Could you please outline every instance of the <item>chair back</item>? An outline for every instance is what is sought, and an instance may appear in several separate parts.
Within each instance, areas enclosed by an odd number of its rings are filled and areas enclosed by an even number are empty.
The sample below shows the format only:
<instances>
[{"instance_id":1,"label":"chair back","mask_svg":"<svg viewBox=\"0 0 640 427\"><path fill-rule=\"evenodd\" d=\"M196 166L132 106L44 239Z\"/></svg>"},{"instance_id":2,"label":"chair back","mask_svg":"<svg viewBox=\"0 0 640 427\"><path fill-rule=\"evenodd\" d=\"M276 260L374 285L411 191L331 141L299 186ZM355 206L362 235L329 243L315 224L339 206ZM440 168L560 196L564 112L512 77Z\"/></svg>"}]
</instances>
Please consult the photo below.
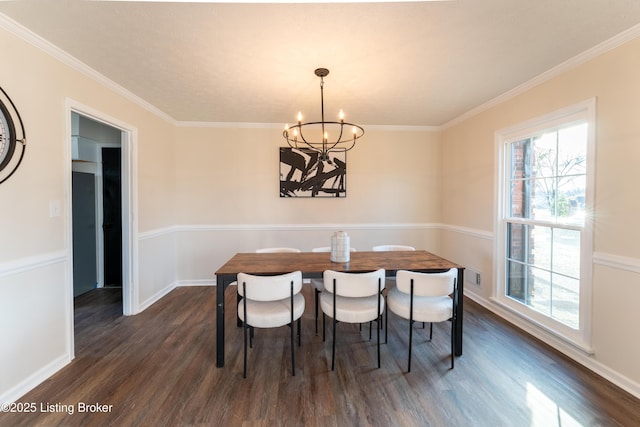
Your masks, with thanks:
<instances>
[{"instance_id":1,"label":"chair back","mask_svg":"<svg viewBox=\"0 0 640 427\"><path fill-rule=\"evenodd\" d=\"M317 247L312 249L311 251L314 252L331 252L331 248L330 246L327 246L323 247ZM350 251L352 252L356 252L356 249L352 247L350 247Z\"/></svg>"},{"instance_id":2,"label":"chair back","mask_svg":"<svg viewBox=\"0 0 640 427\"><path fill-rule=\"evenodd\" d=\"M403 270L397 271L396 278L396 284L399 291L409 294L411 293L411 282L413 279L413 295L430 297L450 295L454 291L455 283L457 279L457 269L454 268L442 273L422 273Z\"/></svg>"},{"instance_id":3,"label":"chair back","mask_svg":"<svg viewBox=\"0 0 640 427\"><path fill-rule=\"evenodd\" d=\"M331 270L327 270L323 272L324 286L326 291L340 296L349 297L363 297L375 295L385 287L385 269L380 269L375 271L366 273L353 273L339 272Z\"/></svg>"},{"instance_id":4,"label":"chair back","mask_svg":"<svg viewBox=\"0 0 640 427\"><path fill-rule=\"evenodd\" d=\"M291 287L293 282L293 293L294 295L300 292L302 288L302 274L300 270L294 272L272 276L259 276L242 273L238 273L237 277L238 289L238 293L242 296L250 300L259 301L275 301L291 297Z\"/></svg>"},{"instance_id":5,"label":"chair back","mask_svg":"<svg viewBox=\"0 0 640 427\"><path fill-rule=\"evenodd\" d=\"M372 251L378 252L385 251L413 251L417 250L414 247L405 245L378 245L372 247Z\"/></svg>"},{"instance_id":6,"label":"chair back","mask_svg":"<svg viewBox=\"0 0 640 427\"><path fill-rule=\"evenodd\" d=\"M271 248L266 248L258 249L254 252L259 253L280 253L284 252L291 253L300 253L301 251L302 250L296 248L282 247L273 247Z\"/></svg>"}]
</instances>

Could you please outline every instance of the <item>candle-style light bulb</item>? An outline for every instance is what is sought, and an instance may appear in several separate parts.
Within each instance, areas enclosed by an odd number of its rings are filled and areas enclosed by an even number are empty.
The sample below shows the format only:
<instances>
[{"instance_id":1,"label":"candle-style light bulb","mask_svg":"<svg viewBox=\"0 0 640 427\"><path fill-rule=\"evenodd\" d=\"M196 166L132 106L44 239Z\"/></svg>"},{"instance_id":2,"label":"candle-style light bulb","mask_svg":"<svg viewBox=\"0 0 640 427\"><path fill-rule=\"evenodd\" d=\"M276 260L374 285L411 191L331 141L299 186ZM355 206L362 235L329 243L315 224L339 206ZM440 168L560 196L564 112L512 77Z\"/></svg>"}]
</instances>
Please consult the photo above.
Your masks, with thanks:
<instances>
[{"instance_id":1,"label":"candle-style light bulb","mask_svg":"<svg viewBox=\"0 0 640 427\"><path fill-rule=\"evenodd\" d=\"M328 134L325 130L324 137L324 141L327 142L328 140Z\"/></svg>"},{"instance_id":2,"label":"candle-style light bulb","mask_svg":"<svg viewBox=\"0 0 640 427\"><path fill-rule=\"evenodd\" d=\"M357 134L357 130L355 126L353 126L352 129L353 137L354 141L355 141Z\"/></svg>"},{"instance_id":3,"label":"candle-style light bulb","mask_svg":"<svg viewBox=\"0 0 640 427\"><path fill-rule=\"evenodd\" d=\"M302 119L302 115L300 111L297 116L298 125L299 124L301 124Z\"/></svg>"},{"instance_id":4,"label":"candle-style light bulb","mask_svg":"<svg viewBox=\"0 0 640 427\"><path fill-rule=\"evenodd\" d=\"M343 122L344 120L344 113L342 109L340 109L339 114L340 121Z\"/></svg>"},{"instance_id":5,"label":"candle-style light bulb","mask_svg":"<svg viewBox=\"0 0 640 427\"><path fill-rule=\"evenodd\" d=\"M298 132L297 129L294 129L294 141L297 141Z\"/></svg>"}]
</instances>

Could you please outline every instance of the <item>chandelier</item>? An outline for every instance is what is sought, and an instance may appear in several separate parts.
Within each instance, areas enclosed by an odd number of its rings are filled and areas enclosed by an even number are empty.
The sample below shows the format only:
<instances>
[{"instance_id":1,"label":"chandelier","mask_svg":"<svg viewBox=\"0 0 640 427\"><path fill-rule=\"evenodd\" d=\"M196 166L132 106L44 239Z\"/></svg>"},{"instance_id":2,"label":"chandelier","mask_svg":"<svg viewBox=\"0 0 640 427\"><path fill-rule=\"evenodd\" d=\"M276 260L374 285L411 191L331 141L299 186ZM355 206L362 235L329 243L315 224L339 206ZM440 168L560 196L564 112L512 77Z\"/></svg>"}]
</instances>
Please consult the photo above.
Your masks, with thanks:
<instances>
[{"instance_id":1,"label":"chandelier","mask_svg":"<svg viewBox=\"0 0 640 427\"><path fill-rule=\"evenodd\" d=\"M350 123L344 121L344 114L341 109L339 113L339 121L325 121L324 110L324 103L323 90L324 82L323 78L329 74L329 70L325 68L319 68L315 70L315 75L320 77L321 107L321 121L302 123L302 116L301 112L298 113L297 124L292 126L286 125L283 134L289 146L296 149L301 148L307 148L319 153L319 157L321 161L329 161L329 153L338 151L343 152L352 149L355 145L356 140L364 135L364 130L361 126Z\"/></svg>"}]
</instances>

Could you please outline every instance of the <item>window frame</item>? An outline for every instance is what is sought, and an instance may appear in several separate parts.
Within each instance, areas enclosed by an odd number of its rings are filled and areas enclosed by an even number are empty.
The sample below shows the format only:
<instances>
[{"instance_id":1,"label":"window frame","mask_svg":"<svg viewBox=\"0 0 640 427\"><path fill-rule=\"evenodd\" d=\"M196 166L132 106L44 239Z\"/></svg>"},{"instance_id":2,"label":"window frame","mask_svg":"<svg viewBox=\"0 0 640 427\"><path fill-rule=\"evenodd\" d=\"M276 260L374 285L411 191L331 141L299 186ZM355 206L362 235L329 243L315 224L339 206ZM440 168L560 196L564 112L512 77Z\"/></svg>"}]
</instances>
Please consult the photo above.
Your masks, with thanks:
<instances>
[{"instance_id":1,"label":"window frame","mask_svg":"<svg viewBox=\"0 0 640 427\"><path fill-rule=\"evenodd\" d=\"M596 98L587 100L495 132L496 159L495 214L494 268L496 279L493 288L492 300L529 323L552 334L589 354L593 352L591 345L592 299L593 222L594 214L596 122ZM587 122L587 136L585 210L584 226L578 227L581 231L580 264L579 329L574 329L506 295L507 265L506 259L507 251L507 225L514 220L509 214L510 196L510 171L509 144L539 135L545 131L554 130L579 121ZM529 219L523 222L569 229L576 229L575 225L554 223Z\"/></svg>"}]
</instances>

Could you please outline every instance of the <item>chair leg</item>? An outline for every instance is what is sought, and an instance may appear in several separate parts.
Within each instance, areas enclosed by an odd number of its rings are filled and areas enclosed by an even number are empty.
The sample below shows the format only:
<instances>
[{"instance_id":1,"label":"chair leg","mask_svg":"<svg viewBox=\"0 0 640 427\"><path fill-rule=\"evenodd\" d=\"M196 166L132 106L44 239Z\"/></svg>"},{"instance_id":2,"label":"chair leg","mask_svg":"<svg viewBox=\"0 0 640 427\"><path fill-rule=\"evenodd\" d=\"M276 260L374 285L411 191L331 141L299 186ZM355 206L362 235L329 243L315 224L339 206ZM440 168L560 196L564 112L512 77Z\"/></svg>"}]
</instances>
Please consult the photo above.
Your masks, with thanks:
<instances>
[{"instance_id":1,"label":"chair leg","mask_svg":"<svg viewBox=\"0 0 640 427\"><path fill-rule=\"evenodd\" d=\"M372 336L372 321L370 321L369 324L369 340L371 340Z\"/></svg>"},{"instance_id":2,"label":"chair leg","mask_svg":"<svg viewBox=\"0 0 640 427\"><path fill-rule=\"evenodd\" d=\"M432 341L433 327L433 322L431 322L430 325L430 330L429 341Z\"/></svg>"},{"instance_id":3,"label":"chair leg","mask_svg":"<svg viewBox=\"0 0 640 427\"><path fill-rule=\"evenodd\" d=\"M377 322L378 322L377 329L376 327L377 333L377 350L378 364L378 368L382 367L381 366L380 353L380 326L382 322L382 315L379 315Z\"/></svg>"},{"instance_id":4,"label":"chair leg","mask_svg":"<svg viewBox=\"0 0 640 427\"><path fill-rule=\"evenodd\" d=\"M319 311L318 313L319 307L319 296L320 292L316 289L314 287L315 301L315 334L317 337L318 333L318 317Z\"/></svg>"},{"instance_id":5,"label":"chair leg","mask_svg":"<svg viewBox=\"0 0 640 427\"><path fill-rule=\"evenodd\" d=\"M335 359L336 339L336 328L337 322L335 318L335 313L334 311L333 324L333 335L332 354L332 365L331 369L333 372L335 365Z\"/></svg>"},{"instance_id":6,"label":"chair leg","mask_svg":"<svg viewBox=\"0 0 640 427\"><path fill-rule=\"evenodd\" d=\"M326 317L324 313L323 312L322 319L322 327L323 337L323 341L324 343L326 338L325 329L325 319Z\"/></svg>"},{"instance_id":7,"label":"chair leg","mask_svg":"<svg viewBox=\"0 0 640 427\"><path fill-rule=\"evenodd\" d=\"M295 360L294 339L294 334L295 324L292 322L290 330L290 342L291 350L292 370L292 376L295 376Z\"/></svg>"},{"instance_id":8,"label":"chair leg","mask_svg":"<svg viewBox=\"0 0 640 427\"><path fill-rule=\"evenodd\" d=\"M244 344L244 348L243 369L243 378L246 378L247 364L247 326L245 322L243 322L243 326Z\"/></svg>"},{"instance_id":9,"label":"chair leg","mask_svg":"<svg viewBox=\"0 0 640 427\"><path fill-rule=\"evenodd\" d=\"M455 320L452 320L451 341L451 369L454 369L454 365L455 353L454 355L455 341L456 336L455 327Z\"/></svg>"},{"instance_id":10,"label":"chair leg","mask_svg":"<svg viewBox=\"0 0 640 427\"><path fill-rule=\"evenodd\" d=\"M301 318L299 318L298 321L298 345L301 346Z\"/></svg>"},{"instance_id":11,"label":"chair leg","mask_svg":"<svg viewBox=\"0 0 640 427\"><path fill-rule=\"evenodd\" d=\"M388 310L386 310L385 317L385 344L387 344L388 340Z\"/></svg>"},{"instance_id":12,"label":"chair leg","mask_svg":"<svg viewBox=\"0 0 640 427\"><path fill-rule=\"evenodd\" d=\"M408 372L412 371L411 370L411 357L412 345L413 325L412 326L413 322L411 319L409 322L409 346L408 365Z\"/></svg>"},{"instance_id":13,"label":"chair leg","mask_svg":"<svg viewBox=\"0 0 640 427\"><path fill-rule=\"evenodd\" d=\"M254 327L250 325L249 330L250 344L250 348L252 348L254 336Z\"/></svg>"}]
</instances>

